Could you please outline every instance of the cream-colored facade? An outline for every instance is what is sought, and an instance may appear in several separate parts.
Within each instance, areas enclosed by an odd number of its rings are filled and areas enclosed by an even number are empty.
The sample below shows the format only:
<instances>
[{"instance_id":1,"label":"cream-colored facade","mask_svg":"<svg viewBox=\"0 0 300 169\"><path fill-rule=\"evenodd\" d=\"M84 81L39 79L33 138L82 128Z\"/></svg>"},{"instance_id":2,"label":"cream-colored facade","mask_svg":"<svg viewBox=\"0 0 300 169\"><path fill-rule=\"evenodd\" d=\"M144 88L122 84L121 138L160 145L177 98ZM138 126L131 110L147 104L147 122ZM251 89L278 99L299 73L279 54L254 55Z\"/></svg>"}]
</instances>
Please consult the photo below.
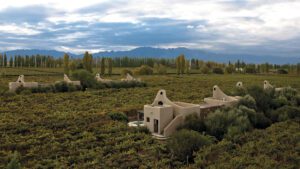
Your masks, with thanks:
<instances>
[{"instance_id":1,"label":"cream-colored facade","mask_svg":"<svg viewBox=\"0 0 300 169\"><path fill-rule=\"evenodd\" d=\"M271 85L269 81L265 80L264 83L263 87L265 90L268 89L273 89L274 87L275 86ZM281 91L284 89L282 88L275 88L275 91Z\"/></svg>"},{"instance_id":2,"label":"cream-colored facade","mask_svg":"<svg viewBox=\"0 0 300 169\"><path fill-rule=\"evenodd\" d=\"M95 79L99 82L104 83L108 83L113 81L108 79L103 79L98 72L95 77Z\"/></svg>"},{"instance_id":3,"label":"cream-colored facade","mask_svg":"<svg viewBox=\"0 0 300 169\"><path fill-rule=\"evenodd\" d=\"M39 86L40 85L36 82L25 82L25 80L24 75L20 75L17 80L16 82L9 82L9 91L15 92L17 89L17 88L21 87L28 88L34 88Z\"/></svg>"},{"instance_id":4,"label":"cream-colored facade","mask_svg":"<svg viewBox=\"0 0 300 169\"><path fill-rule=\"evenodd\" d=\"M170 135L176 131L177 127L181 125L184 121L185 117L191 114L195 114L200 115L200 105L193 104L181 102L173 102L168 99L166 95L166 91L164 90L160 90L157 94L155 99L153 103L149 105L145 105L144 108L144 125L153 133L158 135L162 135L166 137L170 136Z\"/></svg>"},{"instance_id":5,"label":"cream-colored facade","mask_svg":"<svg viewBox=\"0 0 300 169\"><path fill-rule=\"evenodd\" d=\"M127 82L132 81L139 81L140 83L141 79L137 79L132 76L128 73L126 74L126 78L121 79L121 81L129 81Z\"/></svg>"},{"instance_id":6,"label":"cream-colored facade","mask_svg":"<svg viewBox=\"0 0 300 169\"><path fill-rule=\"evenodd\" d=\"M239 96L227 96L216 84L213 88L213 96L211 97L205 98L204 101L205 102L212 105L229 106L236 104L240 98Z\"/></svg>"},{"instance_id":7,"label":"cream-colored facade","mask_svg":"<svg viewBox=\"0 0 300 169\"><path fill-rule=\"evenodd\" d=\"M65 73L64 75L64 80L63 81L69 84L72 84L76 86L80 86L81 85L80 81L71 81L67 75Z\"/></svg>"},{"instance_id":8,"label":"cream-colored facade","mask_svg":"<svg viewBox=\"0 0 300 169\"><path fill-rule=\"evenodd\" d=\"M224 106L229 106L233 105L237 103L240 97L236 97L228 96L221 91L218 86L213 86L213 97L204 99L205 104L193 104L181 102L173 102L169 100L166 94L166 90L159 90L155 98L153 103L148 105L144 105L144 125L148 128L151 133L158 138L164 137L168 137L174 133L178 127L184 123L185 118L189 115L194 114L202 118L203 118L211 111Z\"/></svg>"}]
</instances>

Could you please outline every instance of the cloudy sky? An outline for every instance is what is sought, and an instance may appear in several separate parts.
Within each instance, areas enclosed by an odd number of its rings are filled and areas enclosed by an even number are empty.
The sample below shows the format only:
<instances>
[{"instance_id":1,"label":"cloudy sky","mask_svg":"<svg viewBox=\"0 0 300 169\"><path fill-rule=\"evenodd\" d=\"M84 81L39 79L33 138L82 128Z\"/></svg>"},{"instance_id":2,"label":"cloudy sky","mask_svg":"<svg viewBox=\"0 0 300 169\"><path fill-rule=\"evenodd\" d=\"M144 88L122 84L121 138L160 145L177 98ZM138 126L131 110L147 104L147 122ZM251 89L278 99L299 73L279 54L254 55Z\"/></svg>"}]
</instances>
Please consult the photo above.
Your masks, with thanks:
<instances>
[{"instance_id":1,"label":"cloudy sky","mask_svg":"<svg viewBox=\"0 0 300 169\"><path fill-rule=\"evenodd\" d=\"M141 46L160 47L164 48L183 47L219 52L234 53L249 53L300 57L300 0L0 0L0 51L16 49L51 49L79 53L87 50L93 52L108 50L127 50Z\"/></svg>"}]
</instances>

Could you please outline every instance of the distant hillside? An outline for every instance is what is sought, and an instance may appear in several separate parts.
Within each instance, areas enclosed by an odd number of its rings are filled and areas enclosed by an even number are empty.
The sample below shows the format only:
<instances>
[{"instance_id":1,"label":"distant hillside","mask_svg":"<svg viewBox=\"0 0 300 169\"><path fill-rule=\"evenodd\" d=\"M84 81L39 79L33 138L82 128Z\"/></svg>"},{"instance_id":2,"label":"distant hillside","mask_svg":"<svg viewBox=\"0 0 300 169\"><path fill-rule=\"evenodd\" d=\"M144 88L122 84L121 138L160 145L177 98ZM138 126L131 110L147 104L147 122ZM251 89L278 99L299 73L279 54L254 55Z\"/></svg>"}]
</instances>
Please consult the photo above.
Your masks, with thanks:
<instances>
[{"instance_id":1,"label":"distant hillside","mask_svg":"<svg viewBox=\"0 0 300 169\"><path fill-rule=\"evenodd\" d=\"M167 58L174 58L180 54L184 54L188 58L194 58L201 59L207 61L225 62L232 61L240 60L244 61L248 63L262 63L267 62L275 64L297 63L300 62L300 58L294 57L265 56L261 56L245 54L229 54L215 53L207 51L197 49L179 48L173 48L167 49L147 47L141 47L132 50L126 51L109 51L94 53L93 56L96 57L122 57L126 56L131 57L144 57ZM21 55L33 55L37 54L44 55L48 55L56 57L60 57L63 56L64 52L53 50L41 50L31 49L29 50L14 50L5 52L8 56ZM76 55L78 54L67 53L72 57L82 57L83 54Z\"/></svg>"},{"instance_id":2,"label":"distant hillside","mask_svg":"<svg viewBox=\"0 0 300 169\"><path fill-rule=\"evenodd\" d=\"M35 55L39 54L40 55L44 55L56 57L61 57L63 56L65 52L54 50L49 50L33 49L17 49L19 50L14 50L2 52L0 53L6 53L7 56L12 56L19 55L23 56L27 55L31 56L29 55ZM76 54L68 53L70 55L76 57L74 56L78 56Z\"/></svg>"}]
</instances>

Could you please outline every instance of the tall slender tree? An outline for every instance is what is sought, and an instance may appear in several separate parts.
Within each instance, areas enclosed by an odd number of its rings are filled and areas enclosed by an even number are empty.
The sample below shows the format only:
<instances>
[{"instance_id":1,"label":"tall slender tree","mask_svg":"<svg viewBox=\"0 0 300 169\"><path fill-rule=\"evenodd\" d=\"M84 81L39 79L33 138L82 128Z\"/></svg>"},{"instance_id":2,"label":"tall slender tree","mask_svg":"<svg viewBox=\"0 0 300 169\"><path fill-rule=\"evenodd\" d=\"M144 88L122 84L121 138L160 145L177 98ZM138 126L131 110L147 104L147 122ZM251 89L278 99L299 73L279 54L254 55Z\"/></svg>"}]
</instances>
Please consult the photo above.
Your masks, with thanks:
<instances>
[{"instance_id":1,"label":"tall slender tree","mask_svg":"<svg viewBox=\"0 0 300 169\"><path fill-rule=\"evenodd\" d=\"M4 56L4 67L7 67L7 57L5 53Z\"/></svg>"},{"instance_id":2,"label":"tall slender tree","mask_svg":"<svg viewBox=\"0 0 300 169\"><path fill-rule=\"evenodd\" d=\"M112 65L113 67L112 59L110 58L108 58L108 75L111 76L112 74Z\"/></svg>"},{"instance_id":3,"label":"tall slender tree","mask_svg":"<svg viewBox=\"0 0 300 169\"><path fill-rule=\"evenodd\" d=\"M65 53L64 56L64 73L68 75L69 75L69 55Z\"/></svg>"},{"instance_id":4,"label":"tall slender tree","mask_svg":"<svg viewBox=\"0 0 300 169\"><path fill-rule=\"evenodd\" d=\"M83 67L88 71L92 73L92 67L93 59L91 54L90 54L86 51L83 58Z\"/></svg>"},{"instance_id":5,"label":"tall slender tree","mask_svg":"<svg viewBox=\"0 0 300 169\"><path fill-rule=\"evenodd\" d=\"M105 73L105 58L101 58L100 72L101 75L104 75Z\"/></svg>"}]
</instances>

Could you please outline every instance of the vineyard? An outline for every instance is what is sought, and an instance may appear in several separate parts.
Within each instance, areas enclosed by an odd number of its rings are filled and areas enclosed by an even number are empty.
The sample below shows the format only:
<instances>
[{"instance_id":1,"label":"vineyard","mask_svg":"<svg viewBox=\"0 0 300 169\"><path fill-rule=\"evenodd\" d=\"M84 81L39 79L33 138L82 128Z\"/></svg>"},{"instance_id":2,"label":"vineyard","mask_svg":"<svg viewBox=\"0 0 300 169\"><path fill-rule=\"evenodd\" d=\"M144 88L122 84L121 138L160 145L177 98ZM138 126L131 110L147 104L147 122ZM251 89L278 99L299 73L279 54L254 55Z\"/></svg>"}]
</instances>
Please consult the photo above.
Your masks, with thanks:
<instances>
[{"instance_id":1,"label":"vineyard","mask_svg":"<svg viewBox=\"0 0 300 169\"><path fill-rule=\"evenodd\" d=\"M244 168L240 163L247 163L248 157L258 168L263 168L268 165L268 160L272 162L271 169L280 164L282 168L294 168L295 164L299 164L299 143L294 143L299 137L299 121L294 120L277 123L264 130L255 130L240 136L239 145L224 141L196 152L195 164L188 165L174 158L168 149L166 143L153 139L147 131L127 127L126 123L112 120L105 114L111 112L123 112L129 115L134 115L135 111L142 109L144 104L152 103L158 89L165 89L170 99L198 104L203 102L203 97L212 96L212 85L217 85L226 93L230 94L234 92L236 82L241 81L247 86L257 85L262 87L264 79L279 87L288 85L300 91L300 78L296 76L282 75L248 75L244 74L222 75L211 75L195 74L178 76L174 75L162 75L138 76L147 83L147 87L140 87L125 89L108 89L80 91L68 93L58 93L16 94L4 92L7 88L8 82L15 81L18 74L24 74L27 81L35 81L45 83L52 83L63 78L62 69L41 68L37 69L31 68L23 69L11 68L2 71L0 82L0 163L0 168L5 168L13 156L14 152L18 152L19 162L23 168L177 168L181 167L196 168ZM276 146L281 143L288 144L284 146L278 146L278 149L265 148L260 150L260 156L254 157L258 154L250 153L254 149L258 150L265 146ZM222 149L226 149L236 146L233 150L225 154ZM116 79L122 79L120 75L115 75L107 78ZM279 151L277 162L273 153ZM265 164L258 164L259 160L265 161ZM216 154L217 158L210 158ZM117 68L116 74L121 71ZM220 151L214 150L220 148Z\"/></svg>"}]
</instances>

